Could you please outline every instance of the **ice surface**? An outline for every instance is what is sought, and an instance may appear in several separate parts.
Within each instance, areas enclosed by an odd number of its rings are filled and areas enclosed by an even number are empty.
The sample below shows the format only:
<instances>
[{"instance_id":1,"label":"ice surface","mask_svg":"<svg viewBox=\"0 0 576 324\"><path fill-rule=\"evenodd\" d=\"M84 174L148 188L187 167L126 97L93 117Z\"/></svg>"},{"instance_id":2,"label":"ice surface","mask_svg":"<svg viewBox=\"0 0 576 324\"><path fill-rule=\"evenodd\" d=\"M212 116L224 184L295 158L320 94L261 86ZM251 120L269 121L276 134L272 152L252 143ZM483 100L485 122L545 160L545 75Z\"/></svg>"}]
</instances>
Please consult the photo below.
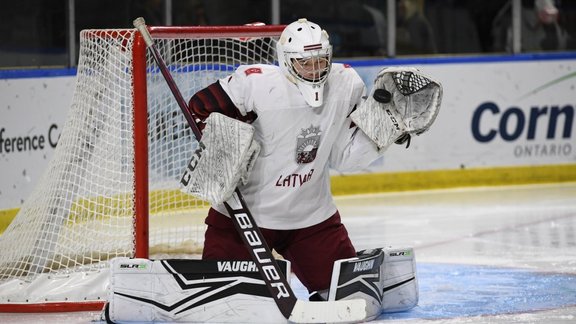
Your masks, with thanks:
<instances>
[{"instance_id":1,"label":"ice surface","mask_svg":"<svg viewBox=\"0 0 576 324\"><path fill-rule=\"evenodd\" d=\"M576 323L576 183L438 190L338 197L337 202L343 219L358 250L384 246L412 246L415 250L420 288L420 301L418 306L409 312L382 315L375 322L384 323ZM94 312L64 314L0 314L0 323L90 323L98 314ZM295 289L298 295L304 297L307 292L295 281Z\"/></svg>"}]
</instances>

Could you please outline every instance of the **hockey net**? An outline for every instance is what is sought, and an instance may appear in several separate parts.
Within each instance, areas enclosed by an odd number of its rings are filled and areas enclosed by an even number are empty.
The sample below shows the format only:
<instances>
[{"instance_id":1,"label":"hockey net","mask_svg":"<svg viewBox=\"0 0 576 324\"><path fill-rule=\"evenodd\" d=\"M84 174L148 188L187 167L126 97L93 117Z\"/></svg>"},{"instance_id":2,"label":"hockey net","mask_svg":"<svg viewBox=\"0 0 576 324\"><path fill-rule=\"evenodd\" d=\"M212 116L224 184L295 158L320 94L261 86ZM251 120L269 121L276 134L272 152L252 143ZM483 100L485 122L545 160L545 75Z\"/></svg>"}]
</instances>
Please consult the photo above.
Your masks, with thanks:
<instances>
[{"instance_id":1,"label":"hockey net","mask_svg":"<svg viewBox=\"0 0 576 324\"><path fill-rule=\"evenodd\" d=\"M176 102L139 33L133 29L117 30L83 30L80 35L80 56L73 100L54 155L38 185L7 229L0 237L0 311L8 312L86 310L101 308L105 299L108 276L108 260L118 256L161 258L188 256L201 253L204 229L203 220L208 204L179 192L179 179L197 144ZM189 98L198 90L228 75L240 64L264 63L275 64L275 43L283 26L227 26L223 27L149 27L159 51L184 97Z\"/></svg>"}]
</instances>

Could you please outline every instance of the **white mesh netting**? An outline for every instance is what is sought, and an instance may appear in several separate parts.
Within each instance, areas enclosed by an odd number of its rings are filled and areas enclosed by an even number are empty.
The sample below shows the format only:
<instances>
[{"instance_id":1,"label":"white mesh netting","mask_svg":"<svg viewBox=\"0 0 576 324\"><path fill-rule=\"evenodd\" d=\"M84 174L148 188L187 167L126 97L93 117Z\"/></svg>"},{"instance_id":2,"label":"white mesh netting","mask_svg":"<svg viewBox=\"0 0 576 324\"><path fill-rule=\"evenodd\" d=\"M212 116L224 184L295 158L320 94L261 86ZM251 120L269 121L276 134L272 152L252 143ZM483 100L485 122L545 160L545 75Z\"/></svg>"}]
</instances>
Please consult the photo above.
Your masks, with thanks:
<instances>
[{"instance_id":1,"label":"white mesh netting","mask_svg":"<svg viewBox=\"0 0 576 324\"><path fill-rule=\"evenodd\" d=\"M16 292L16 287L39 280L76 276L107 269L107 260L117 256L134 256L134 166L135 158L133 105L135 88L132 71L135 30L86 30L81 32L80 58L77 74L76 88L70 110L54 155L37 187L21 208L18 214L0 238L0 303L15 302L48 302L63 298L69 301L101 298L99 293L77 297L61 296L61 292L42 296L29 290ZM197 144L176 102L151 56L147 55L148 144L149 208L149 245L151 256L161 257L172 256L176 253L192 254L200 252L204 228L203 220L207 204L179 192L179 179ZM275 63L275 39L270 37L246 38L226 37L225 32L220 35L216 29L210 37L198 37L192 28L183 36L162 36L156 40L156 44L185 99L189 98L198 90L231 73L239 64L258 63Z\"/></svg>"}]
</instances>

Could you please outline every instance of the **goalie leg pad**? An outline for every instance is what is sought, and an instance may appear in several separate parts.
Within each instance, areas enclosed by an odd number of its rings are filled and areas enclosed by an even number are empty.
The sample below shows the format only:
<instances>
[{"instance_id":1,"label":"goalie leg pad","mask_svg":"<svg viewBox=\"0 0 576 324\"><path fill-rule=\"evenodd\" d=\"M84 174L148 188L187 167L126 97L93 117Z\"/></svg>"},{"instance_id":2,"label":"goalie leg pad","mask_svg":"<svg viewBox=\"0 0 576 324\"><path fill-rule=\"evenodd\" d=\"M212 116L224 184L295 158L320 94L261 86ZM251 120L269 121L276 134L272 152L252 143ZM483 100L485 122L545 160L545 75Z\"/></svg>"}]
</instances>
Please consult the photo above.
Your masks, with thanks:
<instances>
[{"instance_id":1,"label":"goalie leg pad","mask_svg":"<svg viewBox=\"0 0 576 324\"><path fill-rule=\"evenodd\" d=\"M406 311L413 308L418 304L419 294L415 257L413 248L396 248L388 247L383 249L384 253L384 262L381 271L383 292L382 307L382 311L386 313L391 312L399 312Z\"/></svg>"},{"instance_id":2,"label":"goalie leg pad","mask_svg":"<svg viewBox=\"0 0 576 324\"><path fill-rule=\"evenodd\" d=\"M245 322L260 323L286 323L286 319L280 312L261 277L256 264L252 261L167 260L130 259L122 257L111 260L111 276L108 294L108 303L102 316L115 323L130 322L208 322L231 323ZM289 261L277 260L283 271L289 276Z\"/></svg>"},{"instance_id":3,"label":"goalie leg pad","mask_svg":"<svg viewBox=\"0 0 576 324\"><path fill-rule=\"evenodd\" d=\"M212 205L218 205L230 198L239 183L246 183L250 172L260 151L260 146L254 139L254 126L218 113L212 113L206 120L203 136L196 150L181 179L181 190L203 200L209 201Z\"/></svg>"},{"instance_id":4,"label":"goalie leg pad","mask_svg":"<svg viewBox=\"0 0 576 324\"><path fill-rule=\"evenodd\" d=\"M383 312L397 312L406 311L416 306L418 302L418 285L416 275L414 252L412 248L392 248L388 247L359 251L357 257L347 259L337 260L334 264L330 289L327 300L365 299L367 303L366 311L367 315L366 321L377 318Z\"/></svg>"},{"instance_id":5,"label":"goalie leg pad","mask_svg":"<svg viewBox=\"0 0 576 324\"><path fill-rule=\"evenodd\" d=\"M330 289L328 295L328 300L364 299L367 305L366 308L367 320L375 319L381 313L382 303L382 291L381 268L384 258L384 252L380 249L375 249L365 253L361 253L356 257L347 259L337 260L334 264Z\"/></svg>"}]
</instances>

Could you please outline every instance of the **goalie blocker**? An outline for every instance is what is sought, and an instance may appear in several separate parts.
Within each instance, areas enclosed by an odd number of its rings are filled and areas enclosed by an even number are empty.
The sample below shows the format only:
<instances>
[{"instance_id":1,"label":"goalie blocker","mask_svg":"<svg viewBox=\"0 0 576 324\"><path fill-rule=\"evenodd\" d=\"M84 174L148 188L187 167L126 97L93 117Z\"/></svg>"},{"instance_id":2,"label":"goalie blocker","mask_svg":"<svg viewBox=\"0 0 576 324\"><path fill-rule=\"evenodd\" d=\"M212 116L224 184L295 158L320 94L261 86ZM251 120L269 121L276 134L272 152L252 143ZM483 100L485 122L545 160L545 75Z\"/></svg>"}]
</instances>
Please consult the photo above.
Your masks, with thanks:
<instances>
[{"instance_id":1,"label":"goalie blocker","mask_svg":"<svg viewBox=\"0 0 576 324\"><path fill-rule=\"evenodd\" d=\"M111 261L111 277L108 295L108 302L101 316L110 323L118 323L139 321L144 322L207 322L230 323L246 322L257 323L287 323L286 319L280 312L259 273L256 264L252 261L167 260L156 260L121 258L116 258ZM335 261L330 290L322 294L326 301L361 299L366 300L366 320L372 320L383 312L396 312L409 310L418 303L418 285L416 276L414 252L412 248L380 248L358 252L358 257ZM290 278L290 262L282 260L277 260L286 276Z\"/></svg>"},{"instance_id":2,"label":"goalie blocker","mask_svg":"<svg viewBox=\"0 0 576 324\"><path fill-rule=\"evenodd\" d=\"M254 139L254 127L248 124L219 113L212 113L206 120L203 136L180 180L182 192L191 194L200 199L208 201L214 205L221 204L230 198L239 183L246 183L254 162L260 151L260 146Z\"/></svg>"}]
</instances>

